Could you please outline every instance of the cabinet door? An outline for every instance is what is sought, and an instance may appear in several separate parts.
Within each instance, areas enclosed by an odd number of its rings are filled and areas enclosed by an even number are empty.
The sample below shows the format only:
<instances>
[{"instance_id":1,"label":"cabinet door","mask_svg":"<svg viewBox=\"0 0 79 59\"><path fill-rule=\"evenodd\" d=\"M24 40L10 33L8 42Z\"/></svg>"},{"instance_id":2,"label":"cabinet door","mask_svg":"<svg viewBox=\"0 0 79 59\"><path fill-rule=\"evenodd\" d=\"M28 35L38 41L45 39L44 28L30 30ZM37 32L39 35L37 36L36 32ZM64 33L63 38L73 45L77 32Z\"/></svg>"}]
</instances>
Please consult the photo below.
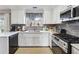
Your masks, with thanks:
<instances>
[{"instance_id":1,"label":"cabinet door","mask_svg":"<svg viewBox=\"0 0 79 59\"><path fill-rule=\"evenodd\" d=\"M78 49L74 47L72 47L72 54L79 54L79 49Z\"/></svg>"},{"instance_id":2,"label":"cabinet door","mask_svg":"<svg viewBox=\"0 0 79 59\"><path fill-rule=\"evenodd\" d=\"M18 24L18 12L16 10L12 10L11 13L11 24Z\"/></svg>"},{"instance_id":3,"label":"cabinet door","mask_svg":"<svg viewBox=\"0 0 79 59\"><path fill-rule=\"evenodd\" d=\"M25 24L25 14L24 10L18 10L18 24Z\"/></svg>"},{"instance_id":4,"label":"cabinet door","mask_svg":"<svg viewBox=\"0 0 79 59\"><path fill-rule=\"evenodd\" d=\"M60 7L57 7L53 9L52 14L52 18L53 22L51 23L56 24L60 24L61 23L60 16Z\"/></svg>"},{"instance_id":5,"label":"cabinet door","mask_svg":"<svg viewBox=\"0 0 79 59\"><path fill-rule=\"evenodd\" d=\"M45 8L43 16L44 17L44 21L43 24L52 24L53 20L52 22L51 15L51 10L46 10Z\"/></svg>"},{"instance_id":6,"label":"cabinet door","mask_svg":"<svg viewBox=\"0 0 79 59\"><path fill-rule=\"evenodd\" d=\"M18 38L18 44L19 46L23 46L25 43L23 36L23 34L21 33L19 33Z\"/></svg>"},{"instance_id":7,"label":"cabinet door","mask_svg":"<svg viewBox=\"0 0 79 59\"><path fill-rule=\"evenodd\" d=\"M9 52L9 38L5 37L3 37L1 38L0 36L0 54L8 54Z\"/></svg>"},{"instance_id":8,"label":"cabinet door","mask_svg":"<svg viewBox=\"0 0 79 59\"><path fill-rule=\"evenodd\" d=\"M23 35L25 42L25 46L32 46L32 39L33 39L31 34L27 33L23 34Z\"/></svg>"},{"instance_id":9,"label":"cabinet door","mask_svg":"<svg viewBox=\"0 0 79 59\"><path fill-rule=\"evenodd\" d=\"M32 34L32 38L31 36L32 40L32 45L35 46L40 46L40 33L35 33L37 34Z\"/></svg>"},{"instance_id":10,"label":"cabinet door","mask_svg":"<svg viewBox=\"0 0 79 59\"><path fill-rule=\"evenodd\" d=\"M11 13L11 24L25 24L25 11L24 10L16 9L14 10L12 10Z\"/></svg>"},{"instance_id":11,"label":"cabinet door","mask_svg":"<svg viewBox=\"0 0 79 59\"><path fill-rule=\"evenodd\" d=\"M48 33L41 33L40 36L40 45L43 46L49 46L49 40L50 38Z\"/></svg>"}]
</instances>

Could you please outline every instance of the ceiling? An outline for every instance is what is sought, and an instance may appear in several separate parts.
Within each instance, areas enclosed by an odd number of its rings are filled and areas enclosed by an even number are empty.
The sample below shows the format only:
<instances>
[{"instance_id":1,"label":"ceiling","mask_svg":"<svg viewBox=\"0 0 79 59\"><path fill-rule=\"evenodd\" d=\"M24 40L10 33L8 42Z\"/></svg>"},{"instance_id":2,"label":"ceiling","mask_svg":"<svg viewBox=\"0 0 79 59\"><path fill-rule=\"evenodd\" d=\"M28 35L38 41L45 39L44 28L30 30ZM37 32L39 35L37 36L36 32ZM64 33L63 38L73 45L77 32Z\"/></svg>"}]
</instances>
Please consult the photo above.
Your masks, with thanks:
<instances>
[{"instance_id":1,"label":"ceiling","mask_svg":"<svg viewBox=\"0 0 79 59\"><path fill-rule=\"evenodd\" d=\"M33 9L33 7L37 7L39 9L45 9L43 8L48 9L52 9L58 6L59 5L0 5L0 10L7 9Z\"/></svg>"},{"instance_id":2,"label":"ceiling","mask_svg":"<svg viewBox=\"0 0 79 59\"><path fill-rule=\"evenodd\" d=\"M7 10L8 11L10 11L12 9L24 9L28 12L34 12L38 11L39 12L43 12L44 9L53 9L61 5L0 5L0 13L2 13ZM33 7L37 7L38 8L33 8Z\"/></svg>"}]
</instances>

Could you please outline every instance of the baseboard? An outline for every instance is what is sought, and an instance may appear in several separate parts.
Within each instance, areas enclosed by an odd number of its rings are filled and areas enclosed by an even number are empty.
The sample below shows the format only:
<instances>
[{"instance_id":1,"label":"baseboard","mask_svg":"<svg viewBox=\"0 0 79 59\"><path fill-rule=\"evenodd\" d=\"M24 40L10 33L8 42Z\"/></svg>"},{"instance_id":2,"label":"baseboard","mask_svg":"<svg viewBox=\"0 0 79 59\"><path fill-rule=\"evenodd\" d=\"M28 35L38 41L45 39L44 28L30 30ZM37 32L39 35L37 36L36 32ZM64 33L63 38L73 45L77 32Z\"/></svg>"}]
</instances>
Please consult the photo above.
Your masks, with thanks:
<instances>
[{"instance_id":1,"label":"baseboard","mask_svg":"<svg viewBox=\"0 0 79 59\"><path fill-rule=\"evenodd\" d=\"M19 46L19 48L48 48L50 46Z\"/></svg>"}]
</instances>

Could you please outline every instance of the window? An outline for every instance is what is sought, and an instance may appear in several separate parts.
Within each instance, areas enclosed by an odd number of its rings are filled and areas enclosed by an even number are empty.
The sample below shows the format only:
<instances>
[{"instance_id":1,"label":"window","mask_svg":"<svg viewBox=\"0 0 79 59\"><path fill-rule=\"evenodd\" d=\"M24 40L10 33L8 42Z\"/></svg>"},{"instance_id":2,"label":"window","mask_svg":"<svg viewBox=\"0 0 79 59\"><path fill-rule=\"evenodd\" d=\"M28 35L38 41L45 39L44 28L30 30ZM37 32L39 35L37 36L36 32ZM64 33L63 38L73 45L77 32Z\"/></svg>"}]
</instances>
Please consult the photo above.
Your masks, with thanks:
<instances>
[{"instance_id":1,"label":"window","mask_svg":"<svg viewBox=\"0 0 79 59\"><path fill-rule=\"evenodd\" d=\"M26 26L42 26L43 22L43 13L26 13Z\"/></svg>"},{"instance_id":2,"label":"window","mask_svg":"<svg viewBox=\"0 0 79 59\"><path fill-rule=\"evenodd\" d=\"M4 16L2 15L0 15L0 32L3 31L4 23Z\"/></svg>"},{"instance_id":3,"label":"window","mask_svg":"<svg viewBox=\"0 0 79 59\"><path fill-rule=\"evenodd\" d=\"M43 13L26 13L26 17L30 19L28 20L41 20L43 15L41 14Z\"/></svg>"}]
</instances>

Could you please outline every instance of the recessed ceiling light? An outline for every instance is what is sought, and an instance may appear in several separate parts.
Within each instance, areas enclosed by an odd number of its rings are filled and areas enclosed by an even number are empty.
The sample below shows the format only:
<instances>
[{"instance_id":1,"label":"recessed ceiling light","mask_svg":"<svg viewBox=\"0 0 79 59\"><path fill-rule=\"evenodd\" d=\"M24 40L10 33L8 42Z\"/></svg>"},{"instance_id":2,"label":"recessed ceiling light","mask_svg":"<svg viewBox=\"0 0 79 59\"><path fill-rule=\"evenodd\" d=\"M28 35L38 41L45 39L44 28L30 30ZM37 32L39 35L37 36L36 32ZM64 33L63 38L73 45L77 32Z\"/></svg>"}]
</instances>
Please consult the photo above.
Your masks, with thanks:
<instances>
[{"instance_id":1,"label":"recessed ceiling light","mask_svg":"<svg viewBox=\"0 0 79 59\"><path fill-rule=\"evenodd\" d=\"M35 9L38 7L33 7Z\"/></svg>"}]
</instances>

